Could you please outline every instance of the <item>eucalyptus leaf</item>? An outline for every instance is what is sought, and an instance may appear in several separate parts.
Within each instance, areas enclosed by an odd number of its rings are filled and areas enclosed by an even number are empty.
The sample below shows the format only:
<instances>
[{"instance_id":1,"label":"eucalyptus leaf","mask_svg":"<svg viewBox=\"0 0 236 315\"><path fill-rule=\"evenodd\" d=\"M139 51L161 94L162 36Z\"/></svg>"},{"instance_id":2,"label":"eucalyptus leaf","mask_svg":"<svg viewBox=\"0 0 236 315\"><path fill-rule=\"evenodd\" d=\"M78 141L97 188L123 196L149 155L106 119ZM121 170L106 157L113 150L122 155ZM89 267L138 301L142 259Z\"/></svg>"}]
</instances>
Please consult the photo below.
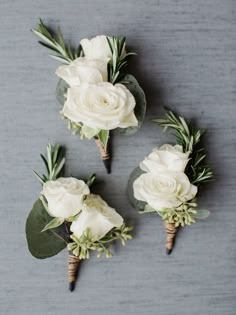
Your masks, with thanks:
<instances>
[{"instance_id":1,"label":"eucalyptus leaf","mask_svg":"<svg viewBox=\"0 0 236 315\"><path fill-rule=\"evenodd\" d=\"M128 187L127 191L128 195L128 198L130 202L134 208L140 211L142 211L144 210L147 203L146 203L142 201L138 201L140 200L135 199L133 189L133 184L136 179L144 173L145 172L138 167L134 169L129 178L128 183Z\"/></svg>"},{"instance_id":2,"label":"eucalyptus leaf","mask_svg":"<svg viewBox=\"0 0 236 315\"><path fill-rule=\"evenodd\" d=\"M103 145L105 149L106 149L109 137L109 130L102 130L98 133L98 137L101 142Z\"/></svg>"},{"instance_id":3,"label":"eucalyptus leaf","mask_svg":"<svg viewBox=\"0 0 236 315\"><path fill-rule=\"evenodd\" d=\"M59 226L63 223L64 223L64 219L62 218L55 218L53 219L45 226L41 232L45 232L47 230L55 228Z\"/></svg>"},{"instance_id":4,"label":"eucalyptus leaf","mask_svg":"<svg viewBox=\"0 0 236 315\"><path fill-rule=\"evenodd\" d=\"M210 211L208 210L197 210L197 213L193 215L194 217L195 218L201 220L201 219L205 219L210 215Z\"/></svg>"},{"instance_id":5,"label":"eucalyptus leaf","mask_svg":"<svg viewBox=\"0 0 236 315\"><path fill-rule=\"evenodd\" d=\"M100 129L94 129L84 125L81 128L81 135L88 139L92 139L95 136L100 132Z\"/></svg>"},{"instance_id":6,"label":"eucalyptus leaf","mask_svg":"<svg viewBox=\"0 0 236 315\"><path fill-rule=\"evenodd\" d=\"M157 212L157 210L156 210L150 206L151 205L146 204L143 212L141 213L148 213L153 212Z\"/></svg>"},{"instance_id":7,"label":"eucalyptus leaf","mask_svg":"<svg viewBox=\"0 0 236 315\"><path fill-rule=\"evenodd\" d=\"M57 254L66 247L67 243L67 236L63 226L58 227L54 229L50 229L44 232L41 232L43 229L52 219L44 208L44 206L39 198L35 203L27 219L26 224L26 236L30 253L35 257L41 259L47 258L53 256Z\"/></svg>"},{"instance_id":8,"label":"eucalyptus leaf","mask_svg":"<svg viewBox=\"0 0 236 315\"><path fill-rule=\"evenodd\" d=\"M65 96L67 92L67 90L69 87L69 86L64 80L60 79L58 82L55 93L56 94L56 98L59 104L63 107L64 105L65 100Z\"/></svg>"},{"instance_id":9,"label":"eucalyptus leaf","mask_svg":"<svg viewBox=\"0 0 236 315\"><path fill-rule=\"evenodd\" d=\"M121 83L125 85L127 87L134 97L136 101L136 105L134 111L136 117L138 121L138 126L134 127L122 128L118 128L114 130L114 134L125 135L129 136L134 134L139 130L143 123L145 117L146 109L146 100L145 95L143 90L140 86L138 82L135 77L129 74L127 74Z\"/></svg>"}]
</instances>

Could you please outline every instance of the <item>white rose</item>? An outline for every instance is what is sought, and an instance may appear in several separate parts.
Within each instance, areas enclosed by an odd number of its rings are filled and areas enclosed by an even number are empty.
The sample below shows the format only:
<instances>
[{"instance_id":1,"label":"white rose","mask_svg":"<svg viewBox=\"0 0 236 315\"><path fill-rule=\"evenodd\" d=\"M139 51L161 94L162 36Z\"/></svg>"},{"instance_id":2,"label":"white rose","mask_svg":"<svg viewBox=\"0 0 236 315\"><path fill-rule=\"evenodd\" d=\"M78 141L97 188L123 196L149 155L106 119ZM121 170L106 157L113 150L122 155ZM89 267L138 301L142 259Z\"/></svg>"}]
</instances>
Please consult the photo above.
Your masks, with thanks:
<instances>
[{"instance_id":1,"label":"white rose","mask_svg":"<svg viewBox=\"0 0 236 315\"><path fill-rule=\"evenodd\" d=\"M57 68L56 74L65 81L72 87L77 86L83 83L99 83L107 80L107 67L108 59L101 60L95 59L97 60L90 60L84 57L79 57L73 61L68 65L63 65Z\"/></svg>"},{"instance_id":2,"label":"white rose","mask_svg":"<svg viewBox=\"0 0 236 315\"><path fill-rule=\"evenodd\" d=\"M81 123L91 128L109 130L114 129L118 127L125 128L132 126L137 126L138 122L134 113L134 108L136 104L134 96L130 92L124 85L120 84L113 85L107 82L96 84L81 84L81 86L69 88L67 92L67 98L63 108L62 113L73 122Z\"/></svg>"},{"instance_id":3,"label":"white rose","mask_svg":"<svg viewBox=\"0 0 236 315\"><path fill-rule=\"evenodd\" d=\"M69 178L59 178L56 180L47 182L43 185L43 189L41 193L47 200L48 204L48 212L52 217L67 218L75 215L81 210L83 203L84 196L90 193L88 186L86 185L84 181L80 180L71 177Z\"/></svg>"},{"instance_id":4,"label":"white rose","mask_svg":"<svg viewBox=\"0 0 236 315\"><path fill-rule=\"evenodd\" d=\"M109 207L107 203L98 195L91 194L86 197L81 213L78 216L76 220L71 223L70 229L77 238L80 238L87 228L88 229L93 240L98 240L105 236L112 228L116 227L120 227L123 223L123 219L113 208Z\"/></svg>"},{"instance_id":5,"label":"white rose","mask_svg":"<svg viewBox=\"0 0 236 315\"><path fill-rule=\"evenodd\" d=\"M167 170L169 170L179 172L184 172L186 166L189 160L188 158L190 153L190 151L185 153L183 151L183 147L179 145L174 145L166 144L158 148L153 149L153 152L140 163L140 168L145 171L148 172L161 172Z\"/></svg>"},{"instance_id":6,"label":"white rose","mask_svg":"<svg viewBox=\"0 0 236 315\"><path fill-rule=\"evenodd\" d=\"M81 40L80 43L83 49L83 51L86 57L92 59L102 59L107 58L111 59L112 58L112 54L108 43L105 35L99 35L101 36L97 36L89 40L90 39L85 39L87 38Z\"/></svg>"},{"instance_id":7,"label":"white rose","mask_svg":"<svg viewBox=\"0 0 236 315\"><path fill-rule=\"evenodd\" d=\"M146 201L150 206L156 210L160 210L164 208L173 208L177 207L186 201L190 200L194 198L197 192L197 187L191 184L188 178L185 174L180 172L175 172L167 171L164 173L147 173L143 174L135 180L133 184L134 196L137 200Z\"/></svg>"}]
</instances>

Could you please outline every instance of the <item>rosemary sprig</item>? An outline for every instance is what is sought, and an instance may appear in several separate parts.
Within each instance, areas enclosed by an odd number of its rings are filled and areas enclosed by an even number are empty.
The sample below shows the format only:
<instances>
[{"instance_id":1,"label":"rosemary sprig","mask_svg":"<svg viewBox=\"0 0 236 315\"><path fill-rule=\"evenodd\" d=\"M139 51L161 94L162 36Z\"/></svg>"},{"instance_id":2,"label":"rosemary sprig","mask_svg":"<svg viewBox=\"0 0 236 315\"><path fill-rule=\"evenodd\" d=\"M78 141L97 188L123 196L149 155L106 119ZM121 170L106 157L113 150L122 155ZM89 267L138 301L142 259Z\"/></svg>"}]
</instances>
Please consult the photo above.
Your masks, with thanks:
<instances>
[{"instance_id":1,"label":"rosemary sprig","mask_svg":"<svg viewBox=\"0 0 236 315\"><path fill-rule=\"evenodd\" d=\"M112 254L109 248L112 242L116 240L120 240L123 246L127 240L132 239L130 232L133 228L123 224L121 227L112 229L111 231L106 234L106 236L99 240L94 241L91 237L89 229L87 229L79 239L75 236L73 234L70 236L73 242L68 243L68 250L73 252L73 254L81 259L88 259L90 256L90 250L98 252L97 256L99 257L103 254L105 254L107 258L111 258Z\"/></svg>"},{"instance_id":2,"label":"rosemary sprig","mask_svg":"<svg viewBox=\"0 0 236 315\"><path fill-rule=\"evenodd\" d=\"M199 186L213 179L213 174L212 170L209 166L205 164L205 156L206 158L205 149L201 145L202 138L206 130L196 129L192 126L191 121L186 121L183 117L179 116L172 111L168 111L163 119L154 119L153 121L158 123L163 129L164 132L169 128L174 130L176 137L177 143L183 147L184 152L190 151L190 160L186 168L185 172L189 178L191 183Z\"/></svg>"},{"instance_id":3,"label":"rosemary sprig","mask_svg":"<svg viewBox=\"0 0 236 315\"><path fill-rule=\"evenodd\" d=\"M41 176L37 173L34 171L35 174L41 183L43 184L48 181L57 179L61 174L64 166L65 160L64 156L62 153L62 147L57 144L58 145L53 146L50 144L48 144L47 149L47 157L41 154L40 155L45 165L47 173Z\"/></svg>"},{"instance_id":4,"label":"rosemary sprig","mask_svg":"<svg viewBox=\"0 0 236 315\"><path fill-rule=\"evenodd\" d=\"M65 42L60 29L58 26L57 32L54 34L45 26L41 18L38 25L36 29L32 29L32 32L37 35L40 39L39 43L43 46L49 49L51 52L50 56L55 59L63 63L68 64L78 57L82 55L82 49L80 44L77 49L72 49L70 45L71 44L65 44Z\"/></svg>"},{"instance_id":5,"label":"rosemary sprig","mask_svg":"<svg viewBox=\"0 0 236 315\"><path fill-rule=\"evenodd\" d=\"M119 38L113 37L107 37L107 41L109 45L112 54L112 58L109 63L108 66L108 81L114 84L122 80L126 73L124 71L128 63L129 56L136 55L137 54L130 52L132 53L126 53L125 50L125 42L126 38L124 37L117 37Z\"/></svg>"}]
</instances>

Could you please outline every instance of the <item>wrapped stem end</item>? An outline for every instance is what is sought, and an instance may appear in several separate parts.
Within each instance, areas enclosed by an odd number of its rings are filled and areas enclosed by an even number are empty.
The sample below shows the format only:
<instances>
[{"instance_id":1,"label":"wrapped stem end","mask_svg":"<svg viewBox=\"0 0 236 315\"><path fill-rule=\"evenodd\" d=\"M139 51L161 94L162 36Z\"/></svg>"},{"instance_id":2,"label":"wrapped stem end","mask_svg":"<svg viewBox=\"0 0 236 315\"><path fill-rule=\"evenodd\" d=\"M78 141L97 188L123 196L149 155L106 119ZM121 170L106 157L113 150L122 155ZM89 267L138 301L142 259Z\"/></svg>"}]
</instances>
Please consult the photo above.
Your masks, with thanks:
<instances>
[{"instance_id":1,"label":"wrapped stem end","mask_svg":"<svg viewBox=\"0 0 236 315\"><path fill-rule=\"evenodd\" d=\"M166 254L169 255L170 255L173 249L176 235L177 231L177 228L176 228L174 223L170 223L166 221L164 221L165 230L166 234Z\"/></svg>"},{"instance_id":2,"label":"wrapped stem end","mask_svg":"<svg viewBox=\"0 0 236 315\"><path fill-rule=\"evenodd\" d=\"M111 163L110 156L108 150L108 148L105 148L101 142L98 138L95 138L95 142L96 142L98 149L99 147L100 156L103 162L107 172L109 175L111 172Z\"/></svg>"},{"instance_id":3,"label":"wrapped stem end","mask_svg":"<svg viewBox=\"0 0 236 315\"><path fill-rule=\"evenodd\" d=\"M77 278L78 273L78 269L80 260L79 258L71 254L69 254L68 259L68 273L69 289L71 292L74 291L75 287L75 283Z\"/></svg>"}]
</instances>

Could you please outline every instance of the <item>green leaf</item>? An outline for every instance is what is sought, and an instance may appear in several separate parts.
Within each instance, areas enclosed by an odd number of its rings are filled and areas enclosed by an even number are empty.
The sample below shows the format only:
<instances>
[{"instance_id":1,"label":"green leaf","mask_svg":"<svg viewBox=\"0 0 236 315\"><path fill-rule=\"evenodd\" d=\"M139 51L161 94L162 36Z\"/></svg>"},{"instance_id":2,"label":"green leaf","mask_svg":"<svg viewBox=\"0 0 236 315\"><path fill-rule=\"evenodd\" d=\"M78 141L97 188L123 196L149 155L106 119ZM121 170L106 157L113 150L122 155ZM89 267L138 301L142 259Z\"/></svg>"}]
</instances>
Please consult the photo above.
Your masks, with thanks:
<instances>
[{"instance_id":1,"label":"green leaf","mask_svg":"<svg viewBox=\"0 0 236 315\"><path fill-rule=\"evenodd\" d=\"M64 219L62 218L55 218L49 222L43 229L41 232L45 232L47 230L55 228L59 226L64 223Z\"/></svg>"},{"instance_id":2,"label":"green leaf","mask_svg":"<svg viewBox=\"0 0 236 315\"><path fill-rule=\"evenodd\" d=\"M87 139L91 139L97 135L100 131L100 129L94 129L87 126L83 125L80 132L81 132L81 136L87 138Z\"/></svg>"},{"instance_id":3,"label":"green leaf","mask_svg":"<svg viewBox=\"0 0 236 315\"><path fill-rule=\"evenodd\" d=\"M92 173L87 180L86 184L87 184L89 188L93 186L93 185L96 180L96 174L94 173Z\"/></svg>"},{"instance_id":4,"label":"green leaf","mask_svg":"<svg viewBox=\"0 0 236 315\"><path fill-rule=\"evenodd\" d=\"M106 149L109 137L109 130L102 130L98 133L98 137L101 142L103 145L105 149Z\"/></svg>"},{"instance_id":5,"label":"green leaf","mask_svg":"<svg viewBox=\"0 0 236 315\"><path fill-rule=\"evenodd\" d=\"M136 117L138 121L138 126L125 128L118 128L114 130L114 134L125 135L129 136L134 134L139 130L143 123L145 117L146 109L146 100L145 95L143 90L138 83L138 82L133 75L127 74L124 78L122 82L129 90L135 98L136 104L134 111Z\"/></svg>"},{"instance_id":6,"label":"green leaf","mask_svg":"<svg viewBox=\"0 0 236 315\"><path fill-rule=\"evenodd\" d=\"M63 107L64 105L65 100L65 96L67 92L67 90L69 87L69 86L64 80L60 79L57 85L55 93L56 94L56 98L59 104Z\"/></svg>"},{"instance_id":7,"label":"green leaf","mask_svg":"<svg viewBox=\"0 0 236 315\"><path fill-rule=\"evenodd\" d=\"M210 214L210 211L208 210L197 210L197 213L193 215L194 217L195 218L200 220L203 219L207 218Z\"/></svg>"},{"instance_id":8,"label":"green leaf","mask_svg":"<svg viewBox=\"0 0 236 315\"><path fill-rule=\"evenodd\" d=\"M138 167L134 169L129 178L128 183L128 187L127 191L128 195L128 198L133 207L138 210L142 211L144 210L147 203L143 202L144 201L140 201L136 199L135 200L133 189L133 184L135 180L145 172Z\"/></svg>"},{"instance_id":9,"label":"green leaf","mask_svg":"<svg viewBox=\"0 0 236 315\"><path fill-rule=\"evenodd\" d=\"M26 224L26 236L30 253L35 257L41 259L47 258L53 256L57 254L66 247L67 243L67 236L63 226L54 229L50 229L42 233L41 232L45 226L45 225L49 223L52 219L44 208L42 203L39 198L35 203L27 219Z\"/></svg>"},{"instance_id":10,"label":"green leaf","mask_svg":"<svg viewBox=\"0 0 236 315\"><path fill-rule=\"evenodd\" d=\"M157 210L156 210L150 206L151 205L146 204L144 209L145 210L141 212L144 213L148 213L153 212L157 212Z\"/></svg>"}]
</instances>

